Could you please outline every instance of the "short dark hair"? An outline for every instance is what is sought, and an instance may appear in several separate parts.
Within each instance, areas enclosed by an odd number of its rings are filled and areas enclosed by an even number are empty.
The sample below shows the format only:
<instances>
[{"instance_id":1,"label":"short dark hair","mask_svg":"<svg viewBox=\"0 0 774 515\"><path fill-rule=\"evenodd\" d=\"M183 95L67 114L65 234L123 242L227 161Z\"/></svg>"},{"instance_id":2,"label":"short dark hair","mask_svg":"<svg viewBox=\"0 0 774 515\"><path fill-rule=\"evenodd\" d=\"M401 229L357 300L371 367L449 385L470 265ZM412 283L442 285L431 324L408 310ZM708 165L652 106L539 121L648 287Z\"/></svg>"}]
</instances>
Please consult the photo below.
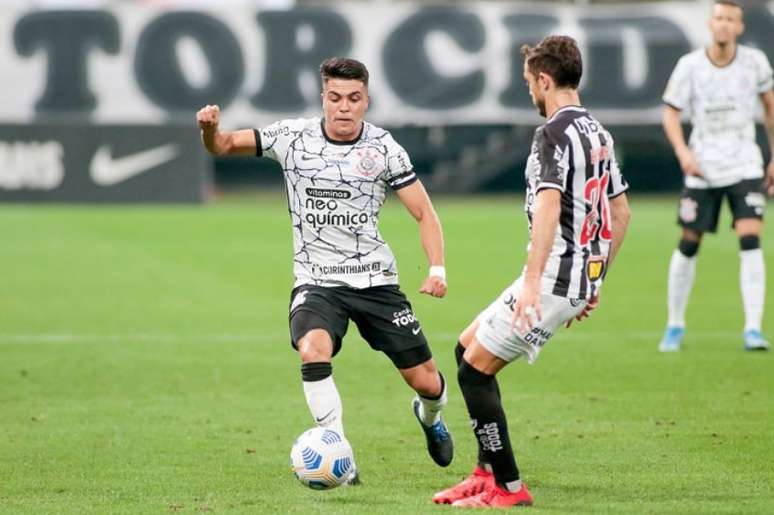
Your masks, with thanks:
<instances>
[{"instance_id":1,"label":"short dark hair","mask_svg":"<svg viewBox=\"0 0 774 515\"><path fill-rule=\"evenodd\" d=\"M714 0L712 5L719 5L737 8L742 12L742 17L744 14L744 10L741 3L735 0Z\"/></svg>"},{"instance_id":2,"label":"short dark hair","mask_svg":"<svg viewBox=\"0 0 774 515\"><path fill-rule=\"evenodd\" d=\"M739 10L743 9L741 3L735 0L714 0L713 4L716 5L722 5L734 7L741 9Z\"/></svg>"},{"instance_id":3,"label":"short dark hair","mask_svg":"<svg viewBox=\"0 0 774 515\"><path fill-rule=\"evenodd\" d=\"M324 83L331 79L337 79L358 80L368 87L369 73L365 65L361 62L354 59L337 57L333 57L324 60L320 66L320 72L322 80Z\"/></svg>"},{"instance_id":4,"label":"short dark hair","mask_svg":"<svg viewBox=\"0 0 774 515\"><path fill-rule=\"evenodd\" d=\"M577 89L582 75L582 60L580 51L575 40L568 36L548 36L533 47L524 44L521 48L521 54L527 65L529 72L536 76L540 73L546 73L554 79L557 87Z\"/></svg>"}]
</instances>

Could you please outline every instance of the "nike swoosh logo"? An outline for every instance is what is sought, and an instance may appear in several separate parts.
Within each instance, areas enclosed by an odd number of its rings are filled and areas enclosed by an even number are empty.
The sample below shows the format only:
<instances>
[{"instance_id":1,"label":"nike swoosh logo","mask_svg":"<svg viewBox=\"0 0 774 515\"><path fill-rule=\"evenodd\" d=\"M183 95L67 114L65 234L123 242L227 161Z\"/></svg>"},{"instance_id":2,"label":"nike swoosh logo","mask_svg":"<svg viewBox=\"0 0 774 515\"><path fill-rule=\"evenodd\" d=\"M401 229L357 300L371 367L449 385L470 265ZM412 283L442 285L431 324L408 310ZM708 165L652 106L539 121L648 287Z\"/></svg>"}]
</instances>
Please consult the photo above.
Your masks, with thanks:
<instances>
[{"instance_id":1,"label":"nike swoosh logo","mask_svg":"<svg viewBox=\"0 0 774 515\"><path fill-rule=\"evenodd\" d=\"M319 158L316 156L309 156L305 154L302 154L300 158L304 161L314 160Z\"/></svg>"},{"instance_id":2,"label":"nike swoosh logo","mask_svg":"<svg viewBox=\"0 0 774 515\"><path fill-rule=\"evenodd\" d=\"M411 328L413 329L411 331L413 335L418 335L421 329L421 326L417 326L416 328Z\"/></svg>"},{"instance_id":3,"label":"nike swoosh logo","mask_svg":"<svg viewBox=\"0 0 774 515\"><path fill-rule=\"evenodd\" d=\"M178 153L177 144L170 143L113 159L111 147L107 145L101 145L94 154L90 164L90 174L92 179L97 185L105 187L112 186L139 175L149 170L174 159Z\"/></svg>"},{"instance_id":4,"label":"nike swoosh logo","mask_svg":"<svg viewBox=\"0 0 774 515\"><path fill-rule=\"evenodd\" d=\"M329 417L335 410L336 409L331 409L327 414L320 418L316 417L315 418L316 422L319 423L320 423Z\"/></svg>"}]
</instances>

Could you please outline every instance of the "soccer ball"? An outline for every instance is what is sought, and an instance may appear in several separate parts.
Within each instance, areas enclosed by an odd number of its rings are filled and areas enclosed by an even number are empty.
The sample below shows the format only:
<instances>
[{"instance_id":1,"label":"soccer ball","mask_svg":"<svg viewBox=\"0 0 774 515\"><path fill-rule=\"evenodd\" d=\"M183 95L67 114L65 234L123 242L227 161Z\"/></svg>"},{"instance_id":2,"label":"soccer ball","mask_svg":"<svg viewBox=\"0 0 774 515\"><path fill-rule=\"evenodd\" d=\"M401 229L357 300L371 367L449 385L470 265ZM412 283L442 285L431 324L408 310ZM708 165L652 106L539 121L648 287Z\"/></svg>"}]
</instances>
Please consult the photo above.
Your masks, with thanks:
<instances>
[{"instance_id":1,"label":"soccer ball","mask_svg":"<svg viewBox=\"0 0 774 515\"><path fill-rule=\"evenodd\" d=\"M290 455L290 466L295 475L304 485L316 490L324 490L334 488L345 482L352 472L354 467L353 454L350 444L342 435L331 429L320 427L315 427L301 434L294 443Z\"/></svg>"}]
</instances>

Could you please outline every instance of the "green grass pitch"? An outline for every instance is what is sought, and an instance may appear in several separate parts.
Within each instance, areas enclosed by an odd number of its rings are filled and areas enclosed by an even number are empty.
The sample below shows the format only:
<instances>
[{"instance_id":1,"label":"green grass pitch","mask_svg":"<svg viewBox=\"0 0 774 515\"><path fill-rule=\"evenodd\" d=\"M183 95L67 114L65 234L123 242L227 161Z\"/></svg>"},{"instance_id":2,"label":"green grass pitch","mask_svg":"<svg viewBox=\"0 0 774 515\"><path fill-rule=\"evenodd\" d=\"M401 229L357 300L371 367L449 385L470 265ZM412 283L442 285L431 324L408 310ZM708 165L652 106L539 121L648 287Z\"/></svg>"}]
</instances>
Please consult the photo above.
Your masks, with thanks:
<instances>
[{"instance_id":1,"label":"green grass pitch","mask_svg":"<svg viewBox=\"0 0 774 515\"><path fill-rule=\"evenodd\" d=\"M343 398L345 426L362 473L363 486L324 492L307 490L291 476L287 459L293 438L313 424L302 394L298 358L288 345L287 306L291 282L291 232L282 194L224 200L205 207L84 207L0 206L0 513L78 513L450 513L455 509L431 505L431 494L468 474L476 452L455 375L452 351L458 332L519 273L525 259L526 235L521 196L435 199L446 233L449 296L441 301L416 294L426 268L415 223L393 197L384 208L381 227L398 258L402 285L412 302L440 365L450 379L450 402L445 415L457 444L454 464L441 470L426 455L423 436L410 411L411 392L385 357L370 350L351 326L343 351L334 361L335 378ZM662 356L655 350L665 321L666 267L678 236L674 223L675 199L634 198L630 235L604 289L601 307L592 318L553 338L534 366L516 362L500 375L511 436L524 479L536 499L535 512L774 513L774 355L744 353L741 340L742 316L738 279L737 243L725 213L720 234L706 239L701 251L683 353ZM774 233L770 224L763 238L770 275L774 274ZM774 287L769 287L766 332L774 337Z\"/></svg>"}]
</instances>

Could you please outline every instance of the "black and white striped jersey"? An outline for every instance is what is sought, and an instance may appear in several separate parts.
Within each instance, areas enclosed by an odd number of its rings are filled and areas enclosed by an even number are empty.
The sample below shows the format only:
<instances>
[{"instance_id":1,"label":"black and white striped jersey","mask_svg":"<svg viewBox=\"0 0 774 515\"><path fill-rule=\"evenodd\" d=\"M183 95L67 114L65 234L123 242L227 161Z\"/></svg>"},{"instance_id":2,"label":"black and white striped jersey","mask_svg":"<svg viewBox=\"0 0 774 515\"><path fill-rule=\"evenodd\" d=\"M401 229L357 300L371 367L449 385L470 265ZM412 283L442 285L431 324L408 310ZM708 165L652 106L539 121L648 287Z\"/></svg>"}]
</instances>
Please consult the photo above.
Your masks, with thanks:
<instances>
[{"instance_id":1,"label":"black and white striped jersey","mask_svg":"<svg viewBox=\"0 0 774 515\"><path fill-rule=\"evenodd\" d=\"M612 138L608 131L581 106L567 106L557 111L543 126L536 129L525 173L527 186L525 206L531 234L536 196L541 190L552 188L561 191L561 206L560 221L543 275L541 287L544 293L575 299L588 299L598 290L604 278L612 232L609 199L626 191L628 186L616 162Z\"/></svg>"},{"instance_id":2,"label":"black and white striped jersey","mask_svg":"<svg viewBox=\"0 0 774 515\"><path fill-rule=\"evenodd\" d=\"M385 200L387 188L398 189L409 185L417 180L407 153L387 131L364 121L362 133L352 142L331 141L324 133L321 118L282 120L255 132L259 145L258 154L277 160L283 169L293 233L295 286L306 284L360 288L398 283L397 267L394 255L378 230L379 212Z\"/></svg>"}]
</instances>

